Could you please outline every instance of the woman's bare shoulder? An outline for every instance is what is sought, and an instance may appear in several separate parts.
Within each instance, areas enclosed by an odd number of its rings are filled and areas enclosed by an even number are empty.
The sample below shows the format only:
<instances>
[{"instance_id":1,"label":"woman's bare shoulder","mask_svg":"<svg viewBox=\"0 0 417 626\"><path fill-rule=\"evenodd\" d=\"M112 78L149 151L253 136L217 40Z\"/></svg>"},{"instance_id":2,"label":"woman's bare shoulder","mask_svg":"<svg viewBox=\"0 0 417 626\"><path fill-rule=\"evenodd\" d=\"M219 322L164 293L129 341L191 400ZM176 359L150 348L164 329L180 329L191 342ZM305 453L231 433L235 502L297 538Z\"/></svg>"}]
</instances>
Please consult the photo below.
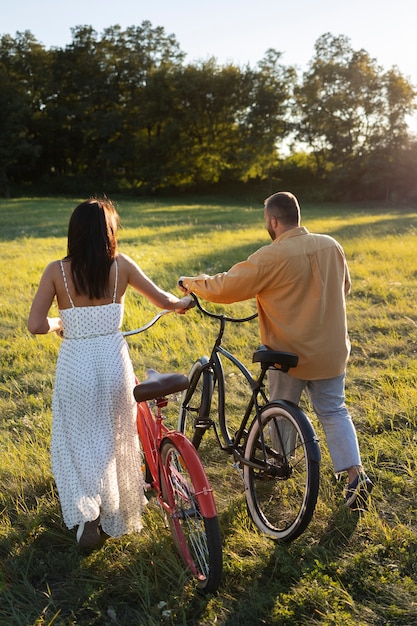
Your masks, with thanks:
<instances>
[{"instance_id":1,"label":"woman's bare shoulder","mask_svg":"<svg viewBox=\"0 0 417 626\"><path fill-rule=\"evenodd\" d=\"M53 277L59 274L61 274L60 260L54 260L50 262L49 262L44 271L43 274L49 276Z\"/></svg>"},{"instance_id":2,"label":"woman's bare shoulder","mask_svg":"<svg viewBox=\"0 0 417 626\"><path fill-rule=\"evenodd\" d=\"M137 265L135 261L129 256L123 253L118 252L117 257L118 264L121 269L125 269L128 270L128 269L133 267L137 267Z\"/></svg>"}]
</instances>

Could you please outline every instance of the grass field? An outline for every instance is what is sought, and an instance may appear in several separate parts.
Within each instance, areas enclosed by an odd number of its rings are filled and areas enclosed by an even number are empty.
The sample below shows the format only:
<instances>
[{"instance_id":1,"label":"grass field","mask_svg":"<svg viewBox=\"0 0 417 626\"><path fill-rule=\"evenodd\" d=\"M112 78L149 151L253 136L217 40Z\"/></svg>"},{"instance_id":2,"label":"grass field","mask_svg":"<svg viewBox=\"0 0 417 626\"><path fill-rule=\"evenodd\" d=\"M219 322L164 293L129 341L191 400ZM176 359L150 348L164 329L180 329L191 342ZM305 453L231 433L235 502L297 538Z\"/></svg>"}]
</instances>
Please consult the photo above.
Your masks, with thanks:
<instances>
[{"instance_id":1,"label":"grass field","mask_svg":"<svg viewBox=\"0 0 417 626\"><path fill-rule=\"evenodd\" d=\"M43 268L51 260L65 256L67 222L78 199L0 199L0 256L2 263L0 283L0 626L62 625L149 626L157 624L251 626L258 624L301 625L417 625L417 443L416 439L417 375L417 209L352 205L302 206L304 224L309 230L334 235L345 248L354 287L347 304L352 350L347 379L347 402L356 423L364 464L376 485L366 514L351 513L342 506L344 483L335 481L320 426L312 415L313 422L321 440L322 462L319 502L312 523L300 538L290 545L276 544L258 534L247 517L242 487L229 459L216 450L214 439L205 440L202 452L216 496L224 543L224 579L217 596L201 596L180 565L171 540L155 507L150 505L143 533L109 540L102 549L87 556L80 556L72 533L64 527L49 462L52 387L59 340L55 335L33 338L25 328L29 307ZM260 204L128 200L119 203L122 225L119 248L134 258L159 286L174 291L178 275L222 271L268 241ZM194 310L183 316L168 316L144 335L128 340L139 379L148 365L162 371L177 370L187 371L196 357L208 352L215 328ZM234 351L251 367L251 353L259 344L256 321L228 332L223 343ZM133 292L127 293L124 329L141 326L156 310ZM230 375L231 408L238 418L240 393ZM253 302L227 307L229 314L252 312ZM171 406L171 418L174 425L178 407Z\"/></svg>"}]
</instances>

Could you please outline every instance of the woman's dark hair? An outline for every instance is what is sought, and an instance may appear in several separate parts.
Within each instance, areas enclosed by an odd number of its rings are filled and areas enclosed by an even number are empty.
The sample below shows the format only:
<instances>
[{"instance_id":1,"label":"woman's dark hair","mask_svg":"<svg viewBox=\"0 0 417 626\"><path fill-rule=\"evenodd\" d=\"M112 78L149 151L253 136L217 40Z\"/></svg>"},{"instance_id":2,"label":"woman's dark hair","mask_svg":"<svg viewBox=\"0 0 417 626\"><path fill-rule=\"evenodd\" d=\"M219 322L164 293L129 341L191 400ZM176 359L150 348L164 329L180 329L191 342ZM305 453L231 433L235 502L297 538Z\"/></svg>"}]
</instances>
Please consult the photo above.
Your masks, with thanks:
<instances>
[{"instance_id":1,"label":"woman's dark hair","mask_svg":"<svg viewBox=\"0 0 417 626\"><path fill-rule=\"evenodd\" d=\"M69 222L67 259L71 259L71 269L75 290L78 295L86 295L90 298L100 299L109 296L109 276L110 268L116 256L117 248L117 233L119 225L119 216L112 202L108 199L91 198L79 205L74 209Z\"/></svg>"}]
</instances>

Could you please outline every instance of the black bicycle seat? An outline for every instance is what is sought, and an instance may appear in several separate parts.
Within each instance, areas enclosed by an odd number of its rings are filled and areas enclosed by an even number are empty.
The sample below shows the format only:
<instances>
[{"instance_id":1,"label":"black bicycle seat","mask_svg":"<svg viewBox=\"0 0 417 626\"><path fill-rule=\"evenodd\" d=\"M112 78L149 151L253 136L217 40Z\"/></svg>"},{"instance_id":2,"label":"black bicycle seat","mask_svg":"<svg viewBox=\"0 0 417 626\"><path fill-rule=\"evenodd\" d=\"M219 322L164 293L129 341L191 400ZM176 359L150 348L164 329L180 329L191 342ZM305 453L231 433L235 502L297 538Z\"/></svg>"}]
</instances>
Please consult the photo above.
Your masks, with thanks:
<instances>
[{"instance_id":1,"label":"black bicycle seat","mask_svg":"<svg viewBox=\"0 0 417 626\"><path fill-rule=\"evenodd\" d=\"M133 393L136 401L139 402L156 399L187 389L189 385L188 377L184 374L174 373L162 374L152 369L147 369L147 379L135 386Z\"/></svg>"},{"instance_id":2,"label":"black bicycle seat","mask_svg":"<svg viewBox=\"0 0 417 626\"><path fill-rule=\"evenodd\" d=\"M287 372L290 368L295 367L298 363L298 356L293 353L278 351L273 350L262 344L253 354L252 362L259 362L271 367L275 367L285 372Z\"/></svg>"}]
</instances>

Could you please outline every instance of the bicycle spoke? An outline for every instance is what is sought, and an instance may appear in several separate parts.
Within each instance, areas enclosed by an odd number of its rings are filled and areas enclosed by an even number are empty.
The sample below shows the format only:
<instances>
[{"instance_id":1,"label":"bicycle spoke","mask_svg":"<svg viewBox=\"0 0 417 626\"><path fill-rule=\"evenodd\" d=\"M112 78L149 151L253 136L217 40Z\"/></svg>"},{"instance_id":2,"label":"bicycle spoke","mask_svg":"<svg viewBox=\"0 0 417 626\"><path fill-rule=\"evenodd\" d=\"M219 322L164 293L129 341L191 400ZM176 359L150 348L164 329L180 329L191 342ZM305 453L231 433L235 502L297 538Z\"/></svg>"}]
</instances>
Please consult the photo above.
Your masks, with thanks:
<instances>
[{"instance_id":1,"label":"bicycle spoke","mask_svg":"<svg viewBox=\"0 0 417 626\"><path fill-rule=\"evenodd\" d=\"M221 549L221 542L217 518L206 519L201 512L198 501L198 494L195 490L192 477L192 469L171 441L165 440L161 452L174 506L169 518L171 530L178 549L183 559L201 585L204 590L212 591L217 588L220 579L222 566ZM168 493L166 493L167 501L169 501Z\"/></svg>"},{"instance_id":2,"label":"bicycle spoke","mask_svg":"<svg viewBox=\"0 0 417 626\"><path fill-rule=\"evenodd\" d=\"M314 431L308 432L309 423L305 415L296 407L287 410L278 403L271 403L261 412L261 429L258 420L253 421L248 437L246 449L246 457L259 468L244 466L245 486L249 511L254 522L261 531L276 539L291 540L298 536L308 524L314 511L318 490L319 466Z\"/></svg>"}]
</instances>

